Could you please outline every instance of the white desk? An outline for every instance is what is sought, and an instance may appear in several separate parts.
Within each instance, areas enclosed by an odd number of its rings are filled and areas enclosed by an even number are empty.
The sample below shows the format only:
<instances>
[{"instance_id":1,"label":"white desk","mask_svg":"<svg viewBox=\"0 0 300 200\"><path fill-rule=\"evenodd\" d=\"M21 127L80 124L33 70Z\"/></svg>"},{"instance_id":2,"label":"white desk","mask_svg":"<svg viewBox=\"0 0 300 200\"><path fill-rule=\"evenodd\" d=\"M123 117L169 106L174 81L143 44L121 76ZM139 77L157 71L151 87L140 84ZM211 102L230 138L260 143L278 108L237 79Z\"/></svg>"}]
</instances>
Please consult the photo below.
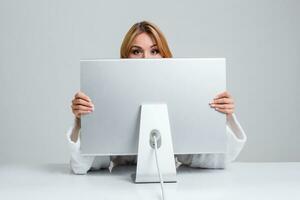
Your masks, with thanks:
<instances>
[{"instance_id":1,"label":"white desk","mask_svg":"<svg viewBox=\"0 0 300 200\"><path fill-rule=\"evenodd\" d=\"M67 164L29 165L17 165L8 164L0 166L0 200L15 199L37 199L42 200L49 199L53 200L62 199L128 199L132 200L137 199L160 199L160 184L134 184L131 179L131 174L135 172L135 166L125 167L116 167L111 174L106 170L92 172L87 175L73 175L70 171ZM167 199L184 199L210 200L215 199L222 200L231 199L229 200L277 199L300 200L300 163L235 163L225 170L209 170L180 167L178 171L178 183L173 183L165 184Z\"/></svg>"}]
</instances>

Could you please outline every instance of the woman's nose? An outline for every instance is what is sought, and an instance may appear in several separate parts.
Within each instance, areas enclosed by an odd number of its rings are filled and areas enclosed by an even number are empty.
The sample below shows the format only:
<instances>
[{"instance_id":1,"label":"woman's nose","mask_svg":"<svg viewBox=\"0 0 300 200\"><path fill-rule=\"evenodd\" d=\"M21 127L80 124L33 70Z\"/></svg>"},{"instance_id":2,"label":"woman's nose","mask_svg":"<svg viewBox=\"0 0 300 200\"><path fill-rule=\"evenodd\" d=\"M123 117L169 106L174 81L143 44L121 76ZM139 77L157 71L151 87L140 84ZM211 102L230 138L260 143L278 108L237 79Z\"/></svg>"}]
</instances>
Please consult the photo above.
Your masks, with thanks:
<instances>
[{"instance_id":1,"label":"woman's nose","mask_svg":"<svg viewBox=\"0 0 300 200\"><path fill-rule=\"evenodd\" d=\"M143 58L151 58L152 57L150 53L146 52L143 53Z\"/></svg>"}]
</instances>

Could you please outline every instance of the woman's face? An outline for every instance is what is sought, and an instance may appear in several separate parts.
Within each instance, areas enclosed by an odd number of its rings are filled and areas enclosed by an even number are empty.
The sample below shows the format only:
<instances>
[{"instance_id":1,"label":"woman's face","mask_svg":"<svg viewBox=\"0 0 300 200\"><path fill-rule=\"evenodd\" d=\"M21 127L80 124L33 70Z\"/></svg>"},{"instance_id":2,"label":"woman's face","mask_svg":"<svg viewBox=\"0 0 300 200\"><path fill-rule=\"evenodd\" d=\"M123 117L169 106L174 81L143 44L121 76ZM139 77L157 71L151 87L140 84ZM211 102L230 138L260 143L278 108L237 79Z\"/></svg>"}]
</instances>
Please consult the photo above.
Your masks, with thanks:
<instances>
[{"instance_id":1,"label":"woman's face","mask_svg":"<svg viewBox=\"0 0 300 200\"><path fill-rule=\"evenodd\" d=\"M162 57L158 49L157 45L150 36L146 33L142 33L135 37L135 38L132 44L128 58L162 58Z\"/></svg>"}]
</instances>

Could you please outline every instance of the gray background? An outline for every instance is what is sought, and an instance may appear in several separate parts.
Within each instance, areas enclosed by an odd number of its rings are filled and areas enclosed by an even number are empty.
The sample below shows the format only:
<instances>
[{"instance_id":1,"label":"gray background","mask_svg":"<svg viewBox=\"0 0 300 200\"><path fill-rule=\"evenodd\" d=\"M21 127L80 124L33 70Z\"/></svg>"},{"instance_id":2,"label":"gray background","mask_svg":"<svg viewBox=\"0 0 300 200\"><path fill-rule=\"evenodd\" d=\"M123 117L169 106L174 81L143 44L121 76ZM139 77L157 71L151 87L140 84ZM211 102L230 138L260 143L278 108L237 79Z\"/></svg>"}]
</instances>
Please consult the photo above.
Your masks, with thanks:
<instances>
[{"instance_id":1,"label":"gray background","mask_svg":"<svg viewBox=\"0 0 300 200\"><path fill-rule=\"evenodd\" d=\"M79 58L118 58L120 45L124 35L132 24L141 20L149 20L157 24L165 34L175 57L226 57L228 66L228 89L236 100L236 114L248 137L248 142L237 160L242 161L300 161L299 111L300 107L299 73L300 69L300 1L259 0L249 1L174 1L53 1L27 0L29 1L0 0L0 86L1 90L0 111L0 158L2 163L13 162L31 163L48 162L68 162L69 154L65 134L73 119L70 106L74 94L79 88Z\"/></svg>"}]
</instances>

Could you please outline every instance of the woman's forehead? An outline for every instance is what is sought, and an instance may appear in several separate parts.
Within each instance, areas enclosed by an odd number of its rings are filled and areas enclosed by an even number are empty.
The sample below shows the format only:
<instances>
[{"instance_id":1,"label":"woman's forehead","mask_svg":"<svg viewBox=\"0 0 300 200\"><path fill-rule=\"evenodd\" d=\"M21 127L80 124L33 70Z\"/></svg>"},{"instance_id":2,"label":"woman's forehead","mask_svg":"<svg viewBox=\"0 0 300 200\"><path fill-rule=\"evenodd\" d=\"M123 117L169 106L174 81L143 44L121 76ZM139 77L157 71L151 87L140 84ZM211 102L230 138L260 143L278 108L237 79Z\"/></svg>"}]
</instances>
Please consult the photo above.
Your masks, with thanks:
<instances>
[{"instance_id":1,"label":"woman's forehead","mask_svg":"<svg viewBox=\"0 0 300 200\"><path fill-rule=\"evenodd\" d=\"M150 48L156 45L156 44L155 40L148 34L146 33L142 33L138 35L137 35L134 39L131 46L137 46L143 48Z\"/></svg>"}]
</instances>

